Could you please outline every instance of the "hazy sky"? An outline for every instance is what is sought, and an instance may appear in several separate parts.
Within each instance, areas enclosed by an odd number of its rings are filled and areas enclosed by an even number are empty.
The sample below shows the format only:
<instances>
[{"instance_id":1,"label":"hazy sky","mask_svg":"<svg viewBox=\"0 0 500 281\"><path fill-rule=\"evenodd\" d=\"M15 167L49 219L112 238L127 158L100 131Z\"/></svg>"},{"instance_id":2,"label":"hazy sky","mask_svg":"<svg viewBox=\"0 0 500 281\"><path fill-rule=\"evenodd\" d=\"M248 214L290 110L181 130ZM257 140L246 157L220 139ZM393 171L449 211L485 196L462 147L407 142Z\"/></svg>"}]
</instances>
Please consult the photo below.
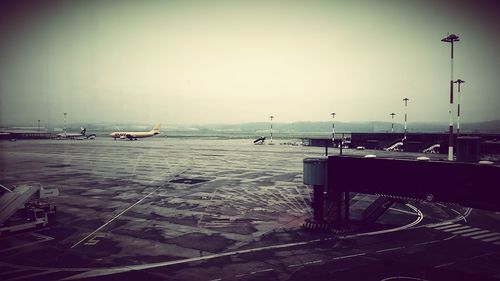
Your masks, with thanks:
<instances>
[{"instance_id":1,"label":"hazy sky","mask_svg":"<svg viewBox=\"0 0 500 281\"><path fill-rule=\"evenodd\" d=\"M455 79L463 78L462 121L466 122L500 119L500 93L498 85L500 76L500 16L500 1L449 1L13 1L0 7L0 123L34 123L40 118L43 124L62 124L63 112L68 112L69 122L133 122L175 124L231 123L265 121L273 114L276 122L311 121L331 120L330 112L336 112L338 121L390 121L390 112L395 112L397 121L402 122L405 96L410 98L408 109L409 121L448 122L450 66L450 45L439 41L449 32L461 36L455 48Z\"/></svg>"}]
</instances>

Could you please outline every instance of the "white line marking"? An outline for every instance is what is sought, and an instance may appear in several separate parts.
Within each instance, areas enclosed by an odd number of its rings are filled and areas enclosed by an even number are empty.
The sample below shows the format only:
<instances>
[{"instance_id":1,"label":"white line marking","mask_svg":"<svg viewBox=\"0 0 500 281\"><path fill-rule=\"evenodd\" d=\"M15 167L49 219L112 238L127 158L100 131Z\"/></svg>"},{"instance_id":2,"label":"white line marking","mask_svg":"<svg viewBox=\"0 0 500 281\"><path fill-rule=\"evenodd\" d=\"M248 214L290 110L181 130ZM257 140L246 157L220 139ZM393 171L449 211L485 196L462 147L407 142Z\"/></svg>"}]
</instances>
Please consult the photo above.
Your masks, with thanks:
<instances>
[{"instance_id":1,"label":"white line marking","mask_svg":"<svg viewBox=\"0 0 500 281\"><path fill-rule=\"evenodd\" d=\"M54 238L47 236L39 234L40 235L35 235L35 233L31 234L40 238L45 239L43 240L39 240L32 242L26 243L16 246L5 249L0 250L0 253L8 251L25 247L30 246L41 243L49 241L54 239Z\"/></svg>"},{"instance_id":2,"label":"white line marking","mask_svg":"<svg viewBox=\"0 0 500 281\"><path fill-rule=\"evenodd\" d=\"M464 234L460 235L466 237L475 235L489 232L491 231L487 230L480 230L482 231L478 231L470 233L469 233Z\"/></svg>"},{"instance_id":3,"label":"white line marking","mask_svg":"<svg viewBox=\"0 0 500 281\"><path fill-rule=\"evenodd\" d=\"M158 191L160 189L164 187L164 185L161 185L155 189L133 204L118 214L110 220L109 221L102 225L94 231L86 236L82 239L70 247L70 248L74 248L75 247L106 226L122 215L130 210L130 209L139 204L147 198ZM178 173L174 173L175 175L169 178L171 179L167 180L165 184L167 184L171 181L176 178L176 176L183 173L189 169L187 168L182 171Z\"/></svg>"},{"instance_id":4,"label":"white line marking","mask_svg":"<svg viewBox=\"0 0 500 281\"><path fill-rule=\"evenodd\" d=\"M448 263L443 264L436 266L433 267L435 268L440 268L452 265L456 262L450 262Z\"/></svg>"},{"instance_id":5,"label":"white line marking","mask_svg":"<svg viewBox=\"0 0 500 281\"><path fill-rule=\"evenodd\" d=\"M452 239L456 237L458 235L452 235L452 236L442 239L442 241L447 241Z\"/></svg>"},{"instance_id":6,"label":"white line marking","mask_svg":"<svg viewBox=\"0 0 500 281\"><path fill-rule=\"evenodd\" d=\"M490 242L495 241L500 239L500 236L496 236L496 237L485 239L481 240L485 242Z\"/></svg>"},{"instance_id":7,"label":"white line marking","mask_svg":"<svg viewBox=\"0 0 500 281\"><path fill-rule=\"evenodd\" d=\"M399 280L408 280L425 281L429 281L426 279L416 278L412 277L402 276L393 276L395 277L391 277L380 280L381 281Z\"/></svg>"},{"instance_id":8,"label":"white line marking","mask_svg":"<svg viewBox=\"0 0 500 281\"><path fill-rule=\"evenodd\" d=\"M415 246L424 245L435 243L441 242L441 240L431 240L433 241L424 242L416 244L415 245Z\"/></svg>"},{"instance_id":9,"label":"white line marking","mask_svg":"<svg viewBox=\"0 0 500 281\"><path fill-rule=\"evenodd\" d=\"M495 245L500 245L500 241L493 243Z\"/></svg>"},{"instance_id":10,"label":"white line marking","mask_svg":"<svg viewBox=\"0 0 500 281\"><path fill-rule=\"evenodd\" d=\"M177 260L138 265L133 265L104 268L56 268L61 271L86 271L79 274L67 277L60 280L70 280L87 278L108 275L136 270L142 270L167 266L217 258L239 254L249 253L267 250L280 249L311 244L319 242L328 241L339 239L338 237L331 237L333 238L317 239L299 242L277 245L256 248L203 256L204 257L196 257ZM370 236L404 230L417 225L423 218L422 212L417 208L409 204L405 204L416 212L417 218L411 223L396 228L378 231L343 236L340 239L345 239L357 237ZM366 255L366 253L362 253L352 255L334 258L331 260L337 260ZM32 267L30 268L44 270L47 268L41 267Z\"/></svg>"},{"instance_id":11,"label":"white line marking","mask_svg":"<svg viewBox=\"0 0 500 281\"><path fill-rule=\"evenodd\" d=\"M466 221L467 223L465 216L464 216L459 212L452 208L451 209L451 210L459 215L460 220L463 219L465 223Z\"/></svg>"},{"instance_id":12,"label":"white line marking","mask_svg":"<svg viewBox=\"0 0 500 281\"><path fill-rule=\"evenodd\" d=\"M489 237L498 235L499 233L494 232L492 233L484 234L476 236L471 237L469 238L475 239L479 239Z\"/></svg>"},{"instance_id":13,"label":"white line marking","mask_svg":"<svg viewBox=\"0 0 500 281\"><path fill-rule=\"evenodd\" d=\"M447 228L451 228L459 226L463 226L460 224L453 224L449 225L433 228L437 230L442 230Z\"/></svg>"},{"instance_id":14,"label":"white line marking","mask_svg":"<svg viewBox=\"0 0 500 281\"><path fill-rule=\"evenodd\" d=\"M6 271L0 272L0 275L5 275L18 272L25 271L29 269L19 268L21 269L15 269Z\"/></svg>"},{"instance_id":15,"label":"white line marking","mask_svg":"<svg viewBox=\"0 0 500 281\"><path fill-rule=\"evenodd\" d=\"M361 253L359 254L355 254L346 256L336 257L331 260L337 260L349 258L354 257L366 255L366 253Z\"/></svg>"},{"instance_id":16,"label":"white line marking","mask_svg":"<svg viewBox=\"0 0 500 281\"><path fill-rule=\"evenodd\" d=\"M251 274L254 274L266 272L272 271L275 269L270 268L269 269L265 269L251 272Z\"/></svg>"},{"instance_id":17,"label":"white line marking","mask_svg":"<svg viewBox=\"0 0 500 281\"><path fill-rule=\"evenodd\" d=\"M452 232L452 234L461 234L465 233L479 230L479 228L469 228L469 229L457 231Z\"/></svg>"},{"instance_id":18,"label":"white line marking","mask_svg":"<svg viewBox=\"0 0 500 281\"><path fill-rule=\"evenodd\" d=\"M20 276L13 278L8 279L4 279L4 281L11 281L23 279L39 276L43 275L50 274L58 272L57 270L53 270L49 271L45 271L31 274L27 275Z\"/></svg>"},{"instance_id":19,"label":"white line marking","mask_svg":"<svg viewBox=\"0 0 500 281\"><path fill-rule=\"evenodd\" d=\"M402 247L398 247L386 249L375 251L378 253L387 252L401 249L405 248L403 245Z\"/></svg>"},{"instance_id":20,"label":"white line marking","mask_svg":"<svg viewBox=\"0 0 500 281\"><path fill-rule=\"evenodd\" d=\"M391 207L391 208L388 209L391 210L407 214L413 215L414 213L412 212L400 209Z\"/></svg>"},{"instance_id":21,"label":"white line marking","mask_svg":"<svg viewBox=\"0 0 500 281\"><path fill-rule=\"evenodd\" d=\"M315 260L313 261L303 263L306 265L317 263L318 263L322 262L322 260Z\"/></svg>"},{"instance_id":22,"label":"white line marking","mask_svg":"<svg viewBox=\"0 0 500 281\"><path fill-rule=\"evenodd\" d=\"M472 227L468 226L461 226L459 227L455 227L451 228L443 229L440 231L448 232L457 231L455 230L469 229Z\"/></svg>"},{"instance_id":23,"label":"white line marking","mask_svg":"<svg viewBox=\"0 0 500 281\"><path fill-rule=\"evenodd\" d=\"M450 221L445 221L447 222L440 223L430 224L426 225L426 227L433 228L440 226L448 225L454 223Z\"/></svg>"}]
</instances>

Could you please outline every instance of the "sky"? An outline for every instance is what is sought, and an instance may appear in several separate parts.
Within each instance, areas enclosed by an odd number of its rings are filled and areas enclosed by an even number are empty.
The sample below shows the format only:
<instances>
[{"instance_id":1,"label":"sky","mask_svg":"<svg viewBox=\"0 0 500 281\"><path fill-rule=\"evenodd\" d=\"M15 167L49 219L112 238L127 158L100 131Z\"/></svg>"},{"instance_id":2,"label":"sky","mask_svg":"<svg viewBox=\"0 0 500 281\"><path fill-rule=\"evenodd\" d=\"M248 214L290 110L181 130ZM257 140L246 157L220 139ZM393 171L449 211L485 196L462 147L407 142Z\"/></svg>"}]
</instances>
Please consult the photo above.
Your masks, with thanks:
<instances>
[{"instance_id":1,"label":"sky","mask_svg":"<svg viewBox=\"0 0 500 281\"><path fill-rule=\"evenodd\" d=\"M62 124L64 111L68 113L68 122L97 123L102 122L184 124L238 123L267 121L272 114L275 122L320 121L331 120L331 113L336 112L335 119L341 122L390 121L390 113L395 112L395 122L403 122L405 108L402 98L410 98L407 109L409 122L437 122L447 124L449 119L450 44L441 42L448 32L460 35L460 42L455 43L454 78L467 81L461 87L461 122L474 122L500 119L500 92L497 85L500 74L500 39L498 32L500 25L500 1L429 1L237 1L1 1L0 12L0 124L36 124L38 119L47 126Z\"/></svg>"}]
</instances>

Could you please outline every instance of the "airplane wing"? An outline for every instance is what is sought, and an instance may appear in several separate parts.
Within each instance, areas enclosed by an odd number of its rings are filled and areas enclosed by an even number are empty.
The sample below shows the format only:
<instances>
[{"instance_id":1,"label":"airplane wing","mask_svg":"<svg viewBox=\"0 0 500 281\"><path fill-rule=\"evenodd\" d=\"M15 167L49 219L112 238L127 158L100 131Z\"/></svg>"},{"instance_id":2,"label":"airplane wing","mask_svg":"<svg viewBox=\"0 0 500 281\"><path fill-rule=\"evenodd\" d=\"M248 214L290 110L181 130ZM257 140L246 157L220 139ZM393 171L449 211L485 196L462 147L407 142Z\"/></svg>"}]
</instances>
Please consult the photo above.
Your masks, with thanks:
<instances>
[{"instance_id":1,"label":"airplane wing","mask_svg":"<svg viewBox=\"0 0 500 281\"><path fill-rule=\"evenodd\" d=\"M126 138L130 139L128 140L132 140L136 137L134 135L130 134L126 134Z\"/></svg>"}]
</instances>

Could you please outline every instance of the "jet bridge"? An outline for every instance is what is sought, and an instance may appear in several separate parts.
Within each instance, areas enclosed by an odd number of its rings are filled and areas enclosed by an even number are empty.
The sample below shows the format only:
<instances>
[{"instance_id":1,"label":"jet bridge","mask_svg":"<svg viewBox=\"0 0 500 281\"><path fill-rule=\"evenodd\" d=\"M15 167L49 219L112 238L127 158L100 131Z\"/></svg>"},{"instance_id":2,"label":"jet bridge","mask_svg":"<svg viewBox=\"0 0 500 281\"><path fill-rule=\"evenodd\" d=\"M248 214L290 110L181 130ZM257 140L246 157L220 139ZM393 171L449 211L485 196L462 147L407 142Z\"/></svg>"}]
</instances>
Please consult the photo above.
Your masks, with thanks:
<instances>
[{"instance_id":1,"label":"jet bridge","mask_svg":"<svg viewBox=\"0 0 500 281\"><path fill-rule=\"evenodd\" d=\"M55 189L45 189L40 186L20 185L11 190L6 189L4 193L0 195L0 225L4 224L6 221L20 209L23 209L27 203L35 199L41 199L58 196L59 192L57 188Z\"/></svg>"},{"instance_id":2,"label":"jet bridge","mask_svg":"<svg viewBox=\"0 0 500 281\"><path fill-rule=\"evenodd\" d=\"M500 173L500 166L490 163L473 163L442 161L431 161L427 158L418 160L378 158L367 158L351 156L330 156L329 158L317 159L322 165L311 166L311 159L304 159L304 183L313 185L315 190L324 190L326 193L313 197L314 220L318 222L331 222L333 229L349 228L349 192L379 195L404 201L413 200L423 200L433 202L453 203L469 207L495 211L500 211L500 190L498 184ZM365 222L373 222L394 202L381 199L375 201L363 214ZM324 205L334 205L334 217L324 217ZM324 173L315 172L311 173L311 168L324 169ZM323 178L320 182L310 178L316 174Z\"/></svg>"}]
</instances>

